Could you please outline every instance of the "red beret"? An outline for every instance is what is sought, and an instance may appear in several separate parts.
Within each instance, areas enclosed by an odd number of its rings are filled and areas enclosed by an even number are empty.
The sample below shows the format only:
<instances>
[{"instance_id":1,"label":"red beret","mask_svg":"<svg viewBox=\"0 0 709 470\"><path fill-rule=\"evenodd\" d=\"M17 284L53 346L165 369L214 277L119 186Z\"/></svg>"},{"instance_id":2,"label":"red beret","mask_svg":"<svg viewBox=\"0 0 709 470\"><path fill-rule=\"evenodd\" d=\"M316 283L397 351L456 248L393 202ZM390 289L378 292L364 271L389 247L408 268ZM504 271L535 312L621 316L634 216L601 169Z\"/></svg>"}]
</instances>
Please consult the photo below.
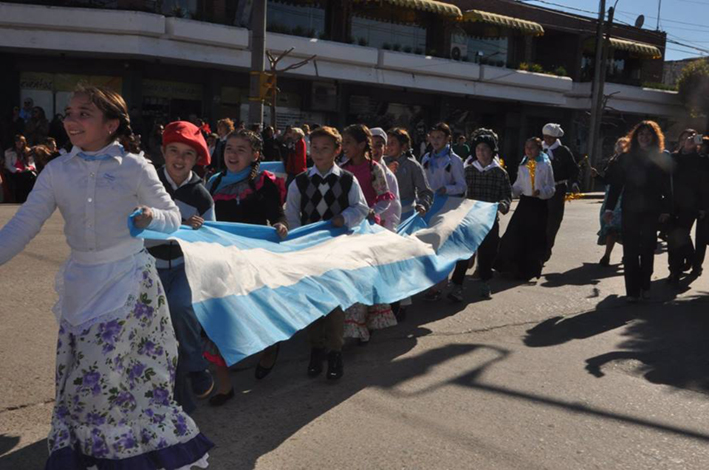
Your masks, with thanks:
<instances>
[{"instance_id":1,"label":"red beret","mask_svg":"<svg viewBox=\"0 0 709 470\"><path fill-rule=\"evenodd\" d=\"M185 121L177 121L169 123L165 128L162 136L163 142L163 147L176 142L185 144L191 147L196 151L198 156L196 164L204 166L209 165L211 160L208 147L200 129L192 123Z\"/></svg>"}]
</instances>

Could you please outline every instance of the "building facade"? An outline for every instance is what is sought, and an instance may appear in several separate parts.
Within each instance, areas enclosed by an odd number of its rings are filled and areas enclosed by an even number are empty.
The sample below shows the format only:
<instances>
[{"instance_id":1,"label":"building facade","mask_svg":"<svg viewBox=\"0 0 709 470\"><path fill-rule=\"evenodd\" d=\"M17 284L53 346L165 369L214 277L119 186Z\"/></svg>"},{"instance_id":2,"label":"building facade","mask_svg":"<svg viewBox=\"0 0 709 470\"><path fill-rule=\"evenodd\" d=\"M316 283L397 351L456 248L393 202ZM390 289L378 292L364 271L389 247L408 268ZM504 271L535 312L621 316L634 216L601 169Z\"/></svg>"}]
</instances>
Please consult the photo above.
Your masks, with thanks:
<instances>
[{"instance_id":1,"label":"building facade","mask_svg":"<svg viewBox=\"0 0 709 470\"><path fill-rule=\"evenodd\" d=\"M427 127L442 119L450 123L456 132L467 133L478 127L493 127L503 138L502 150L508 162L519 160L525 138L539 134L545 121L561 122L567 130L566 142L579 154L586 152L591 89L594 20L505 0L460 0L447 3L421 0L269 0L267 48L276 54L294 48L282 64L286 66L315 54L315 60L279 78L277 113L279 127L303 122L341 126L357 121L384 127L406 126L420 143ZM129 104L136 131L148 136L155 123L196 115L212 123L221 117L247 118L251 47L248 29L251 1L201 0L70 0L46 1L0 2L0 56L5 67L0 82L5 90L0 99L0 109L4 114L30 96L49 116L62 112L71 91L79 82L97 83L121 91ZM641 86L662 79L664 35L620 25L613 29L614 45L606 92L609 96L603 130L609 142L645 117L661 121L666 127L681 122L685 113L675 93Z\"/></svg>"}]
</instances>

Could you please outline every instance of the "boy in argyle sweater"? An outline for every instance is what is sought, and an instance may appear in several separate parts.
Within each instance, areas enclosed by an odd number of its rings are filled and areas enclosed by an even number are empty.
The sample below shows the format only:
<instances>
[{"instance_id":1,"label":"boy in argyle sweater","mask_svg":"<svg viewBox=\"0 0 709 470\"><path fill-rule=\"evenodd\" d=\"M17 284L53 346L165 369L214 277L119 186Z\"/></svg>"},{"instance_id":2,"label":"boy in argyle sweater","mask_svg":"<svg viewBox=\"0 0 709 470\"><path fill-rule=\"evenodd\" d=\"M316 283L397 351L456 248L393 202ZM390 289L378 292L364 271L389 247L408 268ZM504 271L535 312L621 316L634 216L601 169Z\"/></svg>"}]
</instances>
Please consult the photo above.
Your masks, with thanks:
<instances>
[{"instance_id":1,"label":"boy in argyle sweater","mask_svg":"<svg viewBox=\"0 0 709 470\"><path fill-rule=\"evenodd\" d=\"M314 166L297 176L288 188L285 212L288 224L291 229L312 223L330 220L334 226L352 228L360 224L370 211L360 186L355 176L335 165L335 159L340 152L342 139L338 131L330 127L322 127L310 133L311 155ZM344 343L344 312L338 307L325 317L314 322L308 329L308 335L311 346L311 358L308 368L308 375L312 377L318 376L323 371L323 362L326 356L328 361L327 379L334 380L341 378L343 374L342 347Z\"/></svg>"}]
</instances>

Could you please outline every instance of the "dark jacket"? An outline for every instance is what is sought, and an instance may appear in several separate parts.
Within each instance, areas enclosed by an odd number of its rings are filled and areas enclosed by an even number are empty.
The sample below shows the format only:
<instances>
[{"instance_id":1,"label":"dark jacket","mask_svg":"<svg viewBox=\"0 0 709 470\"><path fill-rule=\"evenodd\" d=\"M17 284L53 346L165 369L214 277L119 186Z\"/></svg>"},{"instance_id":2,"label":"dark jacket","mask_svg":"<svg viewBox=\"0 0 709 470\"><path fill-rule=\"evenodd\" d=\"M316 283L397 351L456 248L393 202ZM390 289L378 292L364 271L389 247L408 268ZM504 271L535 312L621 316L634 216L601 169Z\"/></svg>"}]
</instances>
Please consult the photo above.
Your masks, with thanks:
<instances>
[{"instance_id":1,"label":"dark jacket","mask_svg":"<svg viewBox=\"0 0 709 470\"><path fill-rule=\"evenodd\" d=\"M695 213L705 208L707 204L707 192L709 189L707 186L709 175L709 158L702 156L697 152L685 154L680 151L672 154L673 169L672 174L672 198L673 214L684 213Z\"/></svg>"},{"instance_id":2,"label":"dark jacket","mask_svg":"<svg viewBox=\"0 0 709 470\"><path fill-rule=\"evenodd\" d=\"M670 175L671 163L670 156L665 152L646 152L626 153L619 156L612 169L610 180L610 189L605 210L613 210L621 194L623 195L622 204L622 211L639 214L654 214L671 213L671 180Z\"/></svg>"},{"instance_id":3,"label":"dark jacket","mask_svg":"<svg viewBox=\"0 0 709 470\"><path fill-rule=\"evenodd\" d=\"M246 179L217 190L224 172L217 175L208 189L214 198L216 218L218 221L233 222L262 225L281 223L287 226L283 205L285 190L283 182L267 171L259 171L257 166L250 176Z\"/></svg>"},{"instance_id":4,"label":"dark jacket","mask_svg":"<svg viewBox=\"0 0 709 470\"><path fill-rule=\"evenodd\" d=\"M562 145L553 150L553 159L551 159L552 166L555 182L567 181L568 187L577 182L579 174L579 167L572 153L568 147Z\"/></svg>"}]
</instances>

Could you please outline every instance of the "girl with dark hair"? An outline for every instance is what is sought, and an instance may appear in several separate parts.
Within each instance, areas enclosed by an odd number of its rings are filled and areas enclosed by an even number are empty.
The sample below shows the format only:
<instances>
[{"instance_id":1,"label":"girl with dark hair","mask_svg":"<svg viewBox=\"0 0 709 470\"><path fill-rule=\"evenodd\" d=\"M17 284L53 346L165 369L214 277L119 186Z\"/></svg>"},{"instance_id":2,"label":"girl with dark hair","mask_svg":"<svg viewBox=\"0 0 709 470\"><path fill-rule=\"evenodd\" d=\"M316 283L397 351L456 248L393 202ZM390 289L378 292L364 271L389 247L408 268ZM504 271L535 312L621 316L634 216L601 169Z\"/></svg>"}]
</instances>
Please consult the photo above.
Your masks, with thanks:
<instances>
[{"instance_id":1,"label":"girl with dark hair","mask_svg":"<svg viewBox=\"0 0 709 470\"><path fill-rule=\"evenodd\" d=\"M14 146L5 152L5 169L8 173L12 186L14 194L14 202L21 203L25 202L35 183L37 173L31 150L25 137L21 135L15 135Z\"/></svg>"},{"instance_id":2,"label":"girl with dark hair","mask_svg":"<svg viewBox=\"0 0 709 470\"><path fill-rule=\"evenodd\" d=\"M342 168L354 174L361 187L370 210L369 219L381 225L381 216L389 207L395 196L389 189L384 168L372 158L372 134L368 127L361 124L353 124L344 129L342 148L347 159ZM361 344L366 344L369 340L371 331L396 325L396 319L389 305L385 304L380 304L369 307L365 305L357 303L348 308L345 312L345 337L358 338Z\"/></svg>"},{"instance_id":3,"label":"girl with dark hair","mask_svg":"<svg viewBox=\"0 0 709 470\"><path fill-rule=\"evenodd\" d=\"M498 139L496 134L488 129L479 129L473 133L472 141L475 160L465 168L465 177L467 185L467 198L481 201L498 203L498 214L508 214L511 203L511 187L509 177L499 161ZM488 283L493 277L492 268L498 252L500 242L499 231L499 215L497 215L493 226L477 250L477 257L481 282L480 291L480 296L488 300L491 296L491 290ZM448 299L457 302L462 302L463 281L467 270L473 259L458 261L452 277L452 289L448 295Z\"/></svg>"},{"instance_id":4,"label":"girl with dark hair","mask_svg":"<svg viewBox=\"0 0 709 470\"><path fill-rule=\"evenodd\" d=\"M546 232L548 213L548 200L555 194L555 185L553 171L550 160L542 150L542 140L534 136L525 142L525 155L519 166L516 180L512 187L512 194L520 198L517 207L501 240L497 259L495 263L495 270L512 273L515 277L526 281L540 277L547 249L547 237Z\"/></svg>"},{"instance_id":5,"label":"girl with dark hair","mask_svg":"<svg viewBox=\"0 0 709 470\"><path fill-rule=\"evenodd\" d=\"M207 452L214 445L201 434L192 419L174 402L172 393L177 359L177 345L163 289L155 267L155 260L145 251L142 240L131 237L127 220L137 229L148 229L169 233L180 226L180 212L164 189L153 167L146 161L119 143L133 141L128 112L121 96L107 89L88 87L75 92L66 109L65 128L74 146L71 152L47 163L27 201L0 233L0 265L21 251L58 207L64 216L67 242L71 248L70 258L61 268L57 284L59 299L54 310L59 322L56 376L56 398L48 444L50 453L46 469L88 468L149 469L206 466Z\"/></svg>"},{"instance_id":6,"label":"girl with dark hair","mask_svg":"<svg viewBox=\"0 0 709 470\"><path fill-rule=\"evenodd\" d=\"M634 127L628 136L630 142L628 152L618 157L610 183L610 188L604 216L606 223L612 223L613 213L622 193L621 212L622 218L624 277L628 302L637 302L640 298L647 299L649 295L659 224L667 222L671 211L670 182L671 160L664 150L664 136L658 125L652 121L643 121Z\"/></svg>"},{"instance_id":7,"label":"girl with dark hair","mask_svg":"<svg viewBox=\"0 0 709 470\"><path fill-rule=\"evenodd\" d=\"M284 182L271 173L260 169L260 161L263 144L261 137L255 132L243 128L230 133L226 138L224 152L224 164L226 168L211 177L206 186L214 200L217 221L235 222L262 225L272 225L282 239L288 235L288 226L283 208L285 193ZM228 366L212 342L206 357L217 366L217 378L219 383L216 394L209 399L210 406L221 406L234 397L234 391L229 374ZM279 348L276 344L265 351L255 373L257 379L263 379L275 365Z\"/></svg>"}]
</instances>

